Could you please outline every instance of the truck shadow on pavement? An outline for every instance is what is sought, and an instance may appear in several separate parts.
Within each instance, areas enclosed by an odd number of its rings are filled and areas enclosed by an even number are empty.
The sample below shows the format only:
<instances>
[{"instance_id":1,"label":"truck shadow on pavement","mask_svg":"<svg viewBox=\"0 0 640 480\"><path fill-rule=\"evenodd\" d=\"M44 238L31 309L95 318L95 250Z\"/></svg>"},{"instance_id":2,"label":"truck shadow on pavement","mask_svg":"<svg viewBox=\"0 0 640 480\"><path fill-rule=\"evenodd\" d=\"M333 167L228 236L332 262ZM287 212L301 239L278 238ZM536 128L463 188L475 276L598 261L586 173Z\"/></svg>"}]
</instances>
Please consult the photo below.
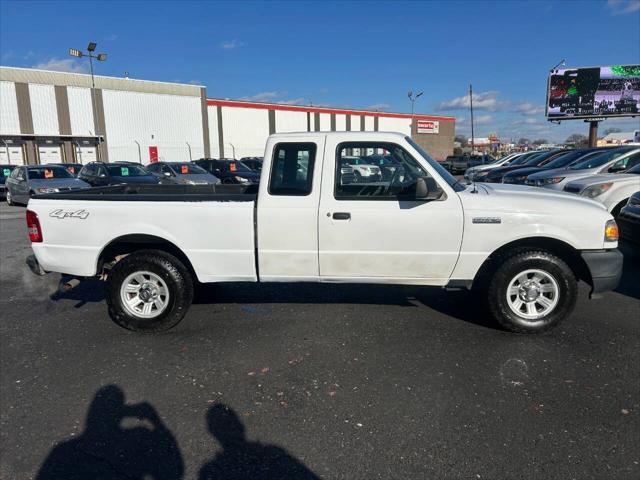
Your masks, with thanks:
<instances>
[{"instance_id":1,"label":"truck shadow on pavement","mask_svg":"<svg viewBox=\"0 0 640 480\"><path fill-rule=\"evenodd\" d=\"M36 476L36 480L76 480L95 479L170 480L184 478L184 462L175 437L162 421L155 409L147 402L126 405L123 390L114 384L99 389L89 407L85 429L80 436L60 443L54 447L45 460ZM201 467L198 478L202 480L219 479L237 480L242 479L263 480L272 479L313 480L321 478L280 447L248 441L245 435L245 428L234 410L224 404L214 404L207 410L207 428L222 449Z\"/></svg>"}]
</instances>

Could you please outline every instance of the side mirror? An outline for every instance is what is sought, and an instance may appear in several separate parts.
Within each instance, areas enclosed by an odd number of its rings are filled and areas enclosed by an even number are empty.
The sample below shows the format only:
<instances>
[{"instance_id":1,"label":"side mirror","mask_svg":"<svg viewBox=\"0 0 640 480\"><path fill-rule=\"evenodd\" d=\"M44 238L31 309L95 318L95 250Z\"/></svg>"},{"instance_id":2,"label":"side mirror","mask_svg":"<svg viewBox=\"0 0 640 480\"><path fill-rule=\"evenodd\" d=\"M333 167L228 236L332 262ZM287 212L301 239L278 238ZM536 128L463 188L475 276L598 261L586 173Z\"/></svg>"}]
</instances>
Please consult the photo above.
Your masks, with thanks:
<instances>
[{"instance_id":1,"label":"side mirror","mask_svg":"<svg viewBox=\"0 0 640 480\"><path fill-rule=\"evenodd\" d=\"M164 176L170 177L171 175L171 173L169 172L164 172Z\"/></svg>"},{"instance_id":2,"label":"side mirror","mask_svg":"<svg viewBox=\"0 0 640 480\"><path fill-rule=\"evenodd\" d=\"M106 174L103 173L98 176L101 178L106 178Z\"/></svg>"},{"instance_id":3,"label":"side mirror","mask_svg":"<svg viewBox=\"0 0 640 480\"><path fill-rule=\"evenodd\" d=\"M626 167L622 165L616 165L618 166L613 166L609 168L608 172L611 173L615 173L620 172L626 170Z\"/></svg>"},{"instance_id":4,"label":"side mirror","mask_svg":"<svg viewBox=\"0 0 640 480\"><path fill-rule=\"evenodd\" d=\"M420 177L416 180L415 189L415 200L438 200L443 196L444 192L433 178L429 177Z\"/></svg>"}]
</instances>

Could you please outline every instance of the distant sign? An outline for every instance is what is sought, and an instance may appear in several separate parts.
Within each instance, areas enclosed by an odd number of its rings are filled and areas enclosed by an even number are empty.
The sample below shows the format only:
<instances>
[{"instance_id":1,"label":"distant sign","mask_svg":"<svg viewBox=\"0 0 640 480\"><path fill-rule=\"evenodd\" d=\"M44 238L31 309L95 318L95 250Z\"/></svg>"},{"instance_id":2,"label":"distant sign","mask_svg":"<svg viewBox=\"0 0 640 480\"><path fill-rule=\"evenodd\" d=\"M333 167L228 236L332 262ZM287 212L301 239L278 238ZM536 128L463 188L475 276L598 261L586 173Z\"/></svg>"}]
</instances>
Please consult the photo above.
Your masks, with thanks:
<instances>
[{"instance_id":1,"label":"distant sign","mask_svg":"<svg viewBox=\"0 0 640 480\"><path fill-rule=\"evenodd\" d=\"M421 120L417 120L417 133L435 134L439 134L439 121Z\"/></svg>"},{"instance_id":2,"label":"distant sign","mask_svg":"<svg viewBox=\"0 0 640 480\"><path fill-rule=\"evenodd\" d=\"M579 119L589 119L595 117L623 117L640 115L640 65L619 65L613 66L553 70L549 77L548 84L546 114L548 120Z\"/></svg>"}]
</instances>

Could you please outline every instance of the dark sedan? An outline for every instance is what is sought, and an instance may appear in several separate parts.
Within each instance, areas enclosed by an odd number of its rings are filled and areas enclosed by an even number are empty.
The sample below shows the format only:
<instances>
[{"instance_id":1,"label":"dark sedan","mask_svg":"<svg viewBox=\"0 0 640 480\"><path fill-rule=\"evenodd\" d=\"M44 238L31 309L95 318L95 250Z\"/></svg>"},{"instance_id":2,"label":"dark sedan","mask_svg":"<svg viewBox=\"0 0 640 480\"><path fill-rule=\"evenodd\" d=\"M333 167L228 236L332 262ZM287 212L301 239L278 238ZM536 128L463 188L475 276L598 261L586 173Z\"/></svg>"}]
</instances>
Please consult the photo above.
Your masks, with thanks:
<instances>
[{"instance_id":1,"label":"dark sedan","mask_svg":"<svg viewBox=\"0 0 640 480\"><path fill-rule=\"evenodd\" d=\"M640 190L631 196L625 206L621 210L616 219L620 230L620 237L624 240L640 245Z\"/></svg>"},{"instance_id":2,"label":"dark sedan","mask_svg":"<svg viewBox=\"0 0 640 480\"><path fill-rule=\"evenodd\" d=\"M213 185L221 183L219 179L194 163L190 162L166 162L162 161L153 163L147 166L147 170L161 178L170 179L178 184L191 185Z\"/></svg>"},{"instance_id":3,"label":"dark sedan","mask_svg":"<svg viewBox=\"0 0 640 480\"><path fill-rule=\"evenodd\" d=\"M508 164L507 166L521 166L525 165L527 161L535 156L537 156L543 152L537 151L527 152L522 154ZM478 172L474 175L473 180L477 182L487 182L488 175L494 170L504 167L495 167L497 168L483 170Z\"/></svg>"},{"instance_id":4,"label":"dark sedan","mask_svg":"<svg viewBox=\"0 0 640 480\"><path fill-rule=\"evenodd\" d=\"M538 167L548 163L559 156L569 151L570 150L553 150L551 151L543 151L531 156L521 165L511 165L494 169L489 172L486 181L490 183L502 183L504 175L524 167Z\"/></svg>"},{"instance_id":5,"label":"dark sedan","mask_svg":"<svg viewBox=\"0 0 640 480\"><path fill-rule=\"evenodd\" d=\"M14 165L0 165L0 197L4 197L5 195L5 182L7 178L8 178L12 171L16 166Z\"/></svg>"},{"instance_id":6,"label":"dark sedan","mask_svg":"<svg viewBox=\"0 0 640 480\"><path fill-rule=\"evenodd\" d=\"M113 163L91 162L83 167L77 177L93 186L103 186L123 184L146 184L175 183L170 181L164 181L147 171L145 167L138 163L130 162L117 162Z\"/></svg>"},{"instance_id":7,"label":"dark sedan","mask_svg":"<svg viewBox=\"0 0 640 480\"><path fill-rule=\"evenodd\" d=\"M230 159L201 159L195 161L196 164L209 172L221 180L223 184L258 184L260 180L260 174L255 172L238 160Z\"/></svg>"},{"instance_id":8,"label":"dark sedan","mask_svg":"<svg viewBox=\"0 0 640 480\"><path fill-rule=\"evenodd\" d=\"M564 168L583 159L587 156L602 150L602 148L586 148L588 149L568 150L548 162L538 166L524 166L508 173L503 176L503 183L518 184L525 184L527 177L532 174L548 169L559 168Z\"/></svg>"}]
</instances>

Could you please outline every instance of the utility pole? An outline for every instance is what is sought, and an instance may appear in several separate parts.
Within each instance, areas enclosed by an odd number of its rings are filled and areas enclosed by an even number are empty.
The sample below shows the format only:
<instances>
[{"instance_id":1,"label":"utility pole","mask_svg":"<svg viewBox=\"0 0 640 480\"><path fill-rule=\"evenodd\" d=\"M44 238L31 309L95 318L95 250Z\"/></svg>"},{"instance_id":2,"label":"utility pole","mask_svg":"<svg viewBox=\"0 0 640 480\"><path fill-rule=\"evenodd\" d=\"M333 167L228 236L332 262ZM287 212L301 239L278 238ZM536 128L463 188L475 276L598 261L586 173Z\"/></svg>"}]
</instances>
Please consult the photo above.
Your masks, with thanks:
<instances>
[{"instance_id":1,"label":"utility pole","mask_svg":"<svg viewBox=\"0 0 640 480\"><path fill-rule=\"evenodd\" d=\"M473 109L472 85L473 84L470 84L469 89L470 106L471 126L471 155L473 155L475 148L474 128Z\"/></svg>"}]
</instances>

